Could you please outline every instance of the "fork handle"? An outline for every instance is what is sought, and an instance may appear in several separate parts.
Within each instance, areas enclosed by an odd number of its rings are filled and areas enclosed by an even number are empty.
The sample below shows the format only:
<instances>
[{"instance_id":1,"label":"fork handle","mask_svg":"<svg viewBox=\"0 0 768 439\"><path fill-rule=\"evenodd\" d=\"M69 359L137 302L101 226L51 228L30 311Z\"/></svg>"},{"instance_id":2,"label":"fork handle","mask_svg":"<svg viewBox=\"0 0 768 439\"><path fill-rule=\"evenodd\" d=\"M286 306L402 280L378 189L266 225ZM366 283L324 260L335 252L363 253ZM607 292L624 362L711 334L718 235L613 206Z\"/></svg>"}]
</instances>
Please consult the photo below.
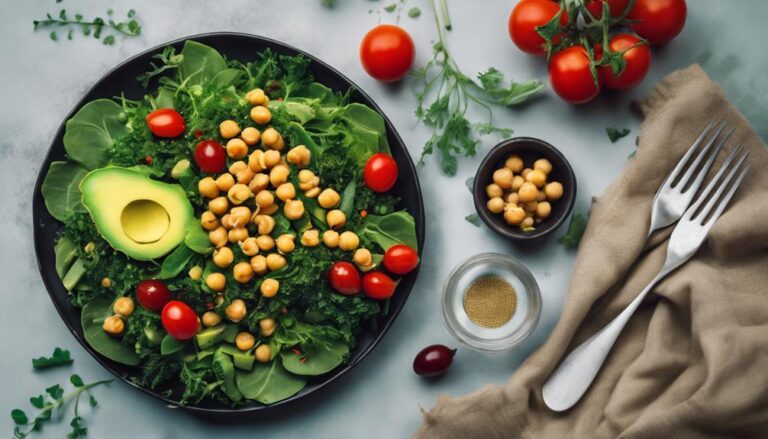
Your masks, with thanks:
<instances>
[{"instance_id":1,"label":"fork handle","mask_svg":"<svg viewBox=\"0 0 768 439\"><path fill-rule=\"evenodd\" d=\"M571 352L560 364L543 385L542 394L545 404L551 409L558 412L566 410L573 406L583 395L589 387L598 373L622 330L645 297L658 282L669 272L664 270L655 277L625 309L606 326Z\"/></svg>"}]
</instances>

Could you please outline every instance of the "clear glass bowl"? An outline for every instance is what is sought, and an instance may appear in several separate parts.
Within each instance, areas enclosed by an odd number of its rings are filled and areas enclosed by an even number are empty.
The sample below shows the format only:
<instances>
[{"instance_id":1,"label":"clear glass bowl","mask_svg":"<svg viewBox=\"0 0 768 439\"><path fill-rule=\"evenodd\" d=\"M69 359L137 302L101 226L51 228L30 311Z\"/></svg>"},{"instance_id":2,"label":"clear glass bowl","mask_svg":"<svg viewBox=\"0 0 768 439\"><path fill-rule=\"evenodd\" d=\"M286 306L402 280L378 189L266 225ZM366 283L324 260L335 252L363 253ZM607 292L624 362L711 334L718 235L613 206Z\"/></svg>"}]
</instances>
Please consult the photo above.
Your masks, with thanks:
<instances>
[{"instance_id":1,"label":"clear glass bowl","mask_svg":"<svg viewBox=\"0 0 768 439\"><path fill-rule=\"evenodd\" d=\"M442 312L445 323L449 331L457 340L471 348L482 351L501 351L510 350L524 341L534 330L538 322L541 309L541 297L538 285L530 271L515 259L498 253L483 253L471 257L456 267L449 275L444 285L442 300ZM501 277L514 287L517 295L517 307L511 319L502 326L495 328L488 328L477 325L469 317L464 308L464 296L471 285L478 279L489 275Z\"/></svg>"}]
</instances>

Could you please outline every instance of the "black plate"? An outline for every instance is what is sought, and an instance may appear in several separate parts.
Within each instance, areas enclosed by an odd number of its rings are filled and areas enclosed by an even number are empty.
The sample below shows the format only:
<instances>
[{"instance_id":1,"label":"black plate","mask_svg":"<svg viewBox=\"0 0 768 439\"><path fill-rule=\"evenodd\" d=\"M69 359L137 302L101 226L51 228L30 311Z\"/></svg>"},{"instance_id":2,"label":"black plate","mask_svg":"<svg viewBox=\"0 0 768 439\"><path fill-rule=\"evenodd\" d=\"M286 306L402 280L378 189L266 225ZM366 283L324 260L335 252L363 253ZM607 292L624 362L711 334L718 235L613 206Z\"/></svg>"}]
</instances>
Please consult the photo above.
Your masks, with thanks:
<instances>
[{"instance_id":1,"label":"black plate","mask_svg":"<svg viewBox=\"0 0 768 439\"><path fill-rule=\"evenodd\" d=\"M45 207L40 189L51 162L66 159L62 141L65 123L86 103L98 98L111 98L124 93L128 98L139 99L146 93L136 77L146 71L153 55L162 51L163 47L170 45L180 50L184 42L189 39L211 46L229 58L245 62L255 59L257 52L269 48L278 53L290 55L302 54L312 60L310 68L316 80L336 91L344 92L352 88L351 100L367 105L384 115L373 100L339 72L311 55L277 41L252 35L235 33L213 33L192 36L167 43L144 52L124 62L105 75L89 90L60 126L38 175L33 200L34 240L38 264L44 283L57 310L71 332L84 348L109 371L130 385L171 405L178 405L180 384L169 397L136 385L125 378L133 368L112 361L100 355L85 342L80 321L80 310L69 303L67 293L55 271L54 242L63 225L49 215ZM216 402L206 401L198 405L185 406L192 411L213 413L261 411L283 405L302 398L322 388L357 365L378 343L392 324L404 305L415 282L419 268L404 277L391 301L389 315L379 318L377 330L362 332L348 362L327 374L309 379L307 386L294 396L267 406L252 401L245 405L234 409ZM384 116L391 152L399 167L399 177L392 193L402 198L400 207L408 210L415 218L420 254L424 243L424 212L421 192L415 167L402 140L389 120Z\"/></svg>"}]
</instances>

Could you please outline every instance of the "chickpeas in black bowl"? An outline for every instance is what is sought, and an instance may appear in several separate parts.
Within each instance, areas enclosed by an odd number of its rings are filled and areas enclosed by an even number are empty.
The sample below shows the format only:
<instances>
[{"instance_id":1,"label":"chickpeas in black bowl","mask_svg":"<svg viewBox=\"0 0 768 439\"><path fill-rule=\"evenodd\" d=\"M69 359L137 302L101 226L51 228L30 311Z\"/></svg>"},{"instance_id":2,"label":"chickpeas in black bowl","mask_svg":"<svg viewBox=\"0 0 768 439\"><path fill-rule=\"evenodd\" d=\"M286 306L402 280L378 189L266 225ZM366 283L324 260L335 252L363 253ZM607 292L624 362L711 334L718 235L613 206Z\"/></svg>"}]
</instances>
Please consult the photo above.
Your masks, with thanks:
<instances>
[{"instance_id":1,"label":"chickpeas in black bowl","mask_svg":"<svg viewBox=\"0 0 768 439\"><path fill-rule=\"evenodd\" d=\"M549 143L539 139L527 137L519 137L502 141L490 151L480 165L474 180L473 191L475 206L480 218L492 229L501 235L514 240L532 240L549 234L559 227L572 211L576 193L576 181L572 168L562 153Z\"/></svg>"}]
</instances>

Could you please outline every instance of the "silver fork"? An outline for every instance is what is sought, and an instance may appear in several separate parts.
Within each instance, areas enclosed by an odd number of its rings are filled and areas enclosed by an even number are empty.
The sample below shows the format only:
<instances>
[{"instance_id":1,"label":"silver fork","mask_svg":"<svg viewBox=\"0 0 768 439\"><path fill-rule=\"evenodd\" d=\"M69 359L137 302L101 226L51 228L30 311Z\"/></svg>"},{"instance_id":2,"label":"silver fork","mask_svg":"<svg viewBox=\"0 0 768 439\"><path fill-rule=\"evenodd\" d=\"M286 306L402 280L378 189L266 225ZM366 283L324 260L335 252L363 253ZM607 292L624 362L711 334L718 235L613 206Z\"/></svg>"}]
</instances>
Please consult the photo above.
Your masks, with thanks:
<instances>
[{"instance_id":1,"label":"silver fork","mask_svg":"<svg viewBox=\"0 0 768 439\"><path fill-rule=\"evenodd\" d=\"M543 389L543 399L547 406L555 411L563 411L573 406L587 390L596 376L616 340L630 318L646 296L658 282L693 256L705 239L712 226L723 212L747 173L749 165L746 161L749 153L742 153L740 148L735 148L729 155L715 176L709 183L701 197L685 211L670 237L665 262L658 274L622 312L601 330L576 348L565 358L544 384Z\"/></svg>"},{"instance_id":2,"label":"silver fork","mask_svg":"<svg viewBox=\"0 0 768 439\"><path fill-rule=\"evenodd\" d=\"M668 226L679 220L692 201L715 160L733 132L732 128L724 137L720 137L726 127L725 123L719 124L716 119L706 127L678 163L658 190L653 200L651 214L651 222L648 234L649 236L655 231ZM716 125L720 125L703 148L699 148L712 131ZM714 147L715 151L707 158L708 154ZM700 163L705 160L704 165L700 167Z\"/></svg>"}]
</instances>

